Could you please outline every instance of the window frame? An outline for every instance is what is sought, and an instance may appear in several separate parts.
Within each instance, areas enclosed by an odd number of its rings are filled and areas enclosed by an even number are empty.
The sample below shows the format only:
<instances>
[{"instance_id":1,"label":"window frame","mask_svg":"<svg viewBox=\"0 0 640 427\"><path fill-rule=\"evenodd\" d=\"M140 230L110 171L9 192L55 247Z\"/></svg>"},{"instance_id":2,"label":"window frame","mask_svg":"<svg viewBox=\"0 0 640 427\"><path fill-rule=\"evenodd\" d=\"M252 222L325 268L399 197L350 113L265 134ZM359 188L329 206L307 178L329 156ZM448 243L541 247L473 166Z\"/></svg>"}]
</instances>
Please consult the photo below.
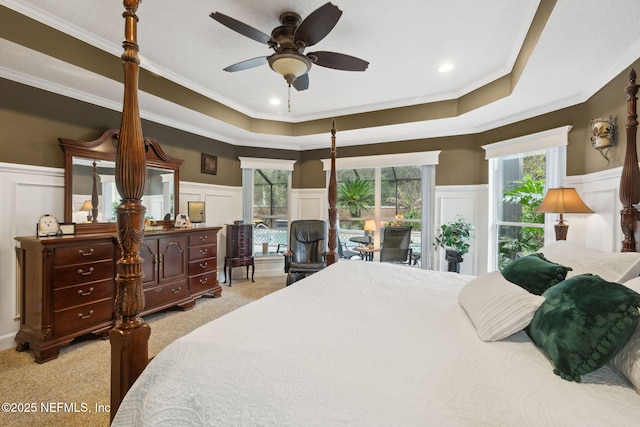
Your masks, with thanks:
<instances>
[{"instance_id":1,"label":"window frame","mask_svg":"<svg viewBox=\"0 0 640 427\"><path fill-rule=\"evenodd\" d=\"M568 143L568 134L572 126L563 126L545 131L482 146L485 151L485 157L489 162L489 212L488 239L487 246L488 250L487 265L488 271L498 270L498 227L503 224L510 225L515 225L498 220L499 206L502 202L502 194L500 194L500 179L499 160L504 157L544 150L546 159L545 178L545 189L563 186L566 180L566 147ZM544 232L545 238L545 243L552 242L554 217L549 216L554 214L545 214Z\"/></svg>"},{"instance_id":2,"label":"window frame","mask_svg":"<svg viewBox=\"0 0 640 427\"><path fill-rule=\"evenodd\" d=\"M434 216L435 212L435 167L439 161L440 150L433 151L352 157L336 158L336 170L371 168L375 169L375 195L374 218L380 221L381 191L380 187L381 169L386 167L421 166L422 195L421 236L421 249L422 257L420 265L422 269L432 269L433 259L432 249ZM331 166L331 159L322 159L323 169L326 173L326 187L328 192ZM374 239L379 241L379 228L376 232Z\"/></svg>"},{"instance_id":3,"label":"window frame","mask_svg":"<svg viewBox=\"0 0 640 427\"><path fill-rule=\"evenodd\" d=\"M291 176L296 160L274 159L261 158L239 157L242 173L242 213L244 224L253 224L254 200L254 174L257 169L283 170L288 172L287 179L287 224L289 224L291 219L291 208L292 184ZM288 226L287 228L287 242L288 240ZM254 256L259 255L254 252Z\"/></svg>"}]
</instances>

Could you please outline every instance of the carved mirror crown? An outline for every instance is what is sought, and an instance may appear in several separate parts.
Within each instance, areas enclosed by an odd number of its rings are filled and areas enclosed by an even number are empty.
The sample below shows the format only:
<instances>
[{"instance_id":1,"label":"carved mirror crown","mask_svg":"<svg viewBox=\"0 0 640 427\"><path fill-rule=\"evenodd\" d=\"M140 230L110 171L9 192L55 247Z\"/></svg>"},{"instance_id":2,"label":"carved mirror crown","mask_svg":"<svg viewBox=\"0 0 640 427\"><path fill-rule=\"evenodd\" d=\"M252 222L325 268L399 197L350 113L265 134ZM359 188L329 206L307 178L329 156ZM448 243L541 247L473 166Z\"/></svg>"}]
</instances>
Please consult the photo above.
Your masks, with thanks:
<instances>
[{"instance_id":1,"label":"carved mirror crown","mask_svg":"<svg viewBox=\"0 0 640 427\"><path fill-rule=\"evenodd\" d=\"M76 230L78 234L109 232L116 232L116 223L115 208L120 201L115 182L115 169L116 151L119 129L110 129L97 139L89 142L59 138L59 143L65 154L65 185L64 222L76 222ZM144 217L166 227L171 226L179 207L179 169L184 160L169 157L162 149L158 141L150 137L144 137L146 154L147 172L147 183L143 203L147 210Z\"/></svg>"}]
</instances>

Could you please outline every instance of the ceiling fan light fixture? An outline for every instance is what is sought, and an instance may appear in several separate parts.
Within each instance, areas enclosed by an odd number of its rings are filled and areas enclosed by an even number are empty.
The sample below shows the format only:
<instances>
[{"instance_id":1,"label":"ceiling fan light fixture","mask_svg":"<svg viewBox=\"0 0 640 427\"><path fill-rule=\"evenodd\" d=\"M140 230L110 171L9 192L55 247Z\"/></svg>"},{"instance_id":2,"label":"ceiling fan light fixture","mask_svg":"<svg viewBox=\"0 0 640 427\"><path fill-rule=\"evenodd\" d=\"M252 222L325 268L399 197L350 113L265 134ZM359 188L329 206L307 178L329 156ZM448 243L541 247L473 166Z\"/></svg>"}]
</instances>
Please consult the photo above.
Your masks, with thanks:
<instances>
[{"instance_id":1,"label":"ceiling fan light fixture","mask_svg":"<svg viewBox=\"0 0 640 427\"><path fill-rule=\"evenodd\" d=\"M284 77L289 84L292 84L295 79L307 73L311 67L311 63L309 59L303 55L295 53L278 53L269 57L269 64L272 69Z\"/></svg>"}]
</instances>

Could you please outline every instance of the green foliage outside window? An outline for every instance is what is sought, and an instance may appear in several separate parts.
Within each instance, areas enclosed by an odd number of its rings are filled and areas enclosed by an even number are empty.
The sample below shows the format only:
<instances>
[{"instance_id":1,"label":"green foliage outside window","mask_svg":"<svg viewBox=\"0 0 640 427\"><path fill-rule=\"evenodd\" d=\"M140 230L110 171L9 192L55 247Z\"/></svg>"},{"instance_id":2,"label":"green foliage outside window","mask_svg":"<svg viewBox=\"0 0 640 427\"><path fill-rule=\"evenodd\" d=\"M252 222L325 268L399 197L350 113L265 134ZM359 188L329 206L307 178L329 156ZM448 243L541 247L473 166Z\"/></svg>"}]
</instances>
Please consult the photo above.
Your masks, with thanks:
<instances>
[{"instance_id":1,"label":"green foliage outside window","mask_svg":"<svg viewBox=\"0 0 640 427\"><path fill-rule=\"evenodd\" d=\"M532 224L544 224L544 214L534 212L542 201L544 197L545 179L541 178L537 179L531 176L531 174L526 174L522 180L516 182L517 186L503 193L503 203L518 204L521 208L521 222ZM499 257L498 264L501 269L514 259L520 254L533 253L544 245L544 229L535 227L522 227L518 237L514 238L506 236L500 236L498 244L499 250Z\"/></svg>"},{"instance_id":2,"label":"green foliage outside window","mask_svg":"<svg viewBox=\"0 0 640 427\"><path fill-rule=\"evenodd\" d=\"M347 208L353 218L360 218L362 215L362 210L367 211L375 204L374 195L374 185L371 181L355 178L351 180L343 182L338 185L337 204L340 207Z\"/></svg>"}]
</instances>

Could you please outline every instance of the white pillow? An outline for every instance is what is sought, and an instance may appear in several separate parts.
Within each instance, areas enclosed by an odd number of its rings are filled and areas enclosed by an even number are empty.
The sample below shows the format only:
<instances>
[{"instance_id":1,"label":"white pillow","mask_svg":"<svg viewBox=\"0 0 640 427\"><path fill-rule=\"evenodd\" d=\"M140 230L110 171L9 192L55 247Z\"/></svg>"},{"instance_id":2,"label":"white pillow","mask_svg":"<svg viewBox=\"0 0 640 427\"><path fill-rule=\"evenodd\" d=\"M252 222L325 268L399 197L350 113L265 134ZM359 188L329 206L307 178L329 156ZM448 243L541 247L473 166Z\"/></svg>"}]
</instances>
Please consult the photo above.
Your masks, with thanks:
<instances>
[{"instance_id":1,"label":"white pillow","mask_svg":"<svg viewBox=\"0 0 640 427\"><path fill-rule=\"evenodd\" d=\"M543 297L531 293L505 279L499 271L483 274L471 280L460 291L458 297L459 304L464 308L476 329L479 338L484 341L497 341L505 338L523 329L529 325L536 311L544 301Z\"/></svg>"},{"instance_id":2,"label":"white pillow","mask_svg":"<svg viewBox=\"0 0 640 427\"><path fill-rule=\"evenodd\" d=\"M636 329L627 343L609 362L612 367L629 381L640 394L640 323ZM640 277L637 277L622 284L639 293L640 293Z\"/></svg>"},{"instance_id":3,"label":"white pillow","mask_svg":"<svg viewBox=\"0 0 640 427\"><path fill-rule=\"evenodd\" d=\"M541 248L537 251L543 254L550 261L572 268L567 274L567 278L582 274L589 273L596 275L607 281L621 283L640 275L640 253L630 252L608 252L592 249L585 248L565 241L557 241Z\"/></svg>"}]
</instances>

